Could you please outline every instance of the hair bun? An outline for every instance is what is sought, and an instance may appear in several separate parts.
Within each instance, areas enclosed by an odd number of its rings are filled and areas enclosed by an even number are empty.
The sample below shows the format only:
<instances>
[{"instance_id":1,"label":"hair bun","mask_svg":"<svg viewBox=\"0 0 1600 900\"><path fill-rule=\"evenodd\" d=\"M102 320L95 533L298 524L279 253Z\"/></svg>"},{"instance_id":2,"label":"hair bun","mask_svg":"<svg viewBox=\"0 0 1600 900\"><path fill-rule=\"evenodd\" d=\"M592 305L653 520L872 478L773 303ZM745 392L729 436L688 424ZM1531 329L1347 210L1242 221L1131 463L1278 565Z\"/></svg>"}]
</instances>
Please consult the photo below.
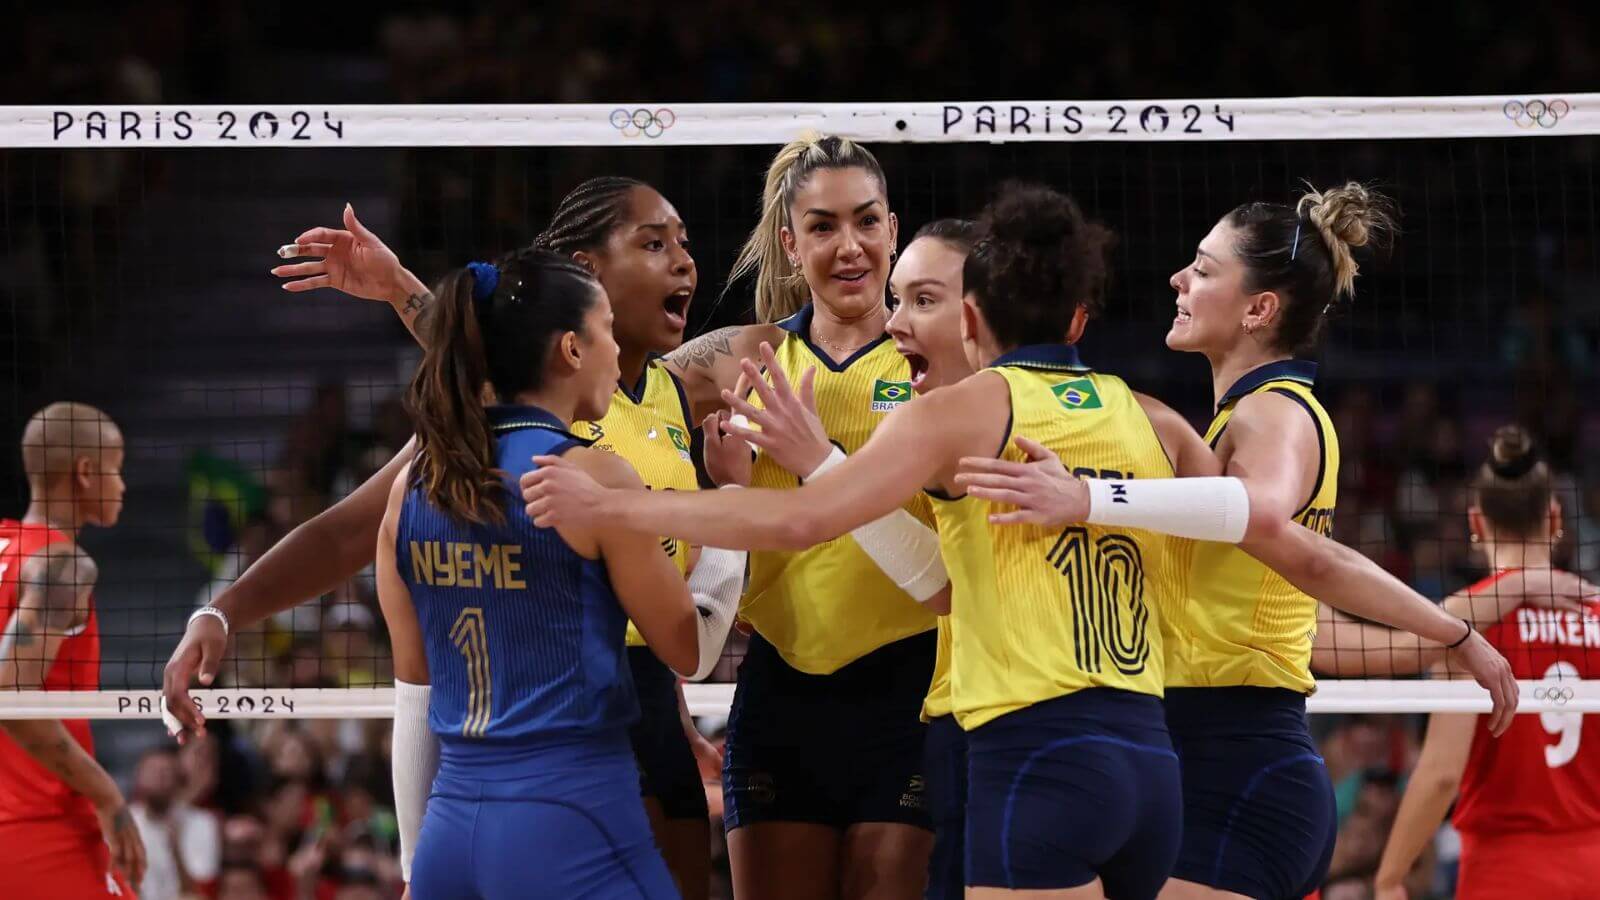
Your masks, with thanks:
<instances>
[{"instance_id":1,"label":"hair bun","mask_svg":"<svg viewBox=\"0 0 1600 900\"><path fill-rule=\"evenodd\" d=\"M1491 448L1487 465L1496 477L1508 480L1518 479L1530 472L1539 461L1538 453L1531 435L1519 425L1507 425L1497 429L1490 442Z\"/></svg>"},{"instance_id":2,"label":"hair bun","mask_svg":"<svg viewBox=\"0 0 1600 900\"><path fill-rule=\"evenodd\" d=\"M1083 223L1082 214L1071 199L1039 186L1012 184L1001 190L987 210L985 216L986 236L991 242L1050 248L1075 234Z\"/></svg>"}]
</instances>

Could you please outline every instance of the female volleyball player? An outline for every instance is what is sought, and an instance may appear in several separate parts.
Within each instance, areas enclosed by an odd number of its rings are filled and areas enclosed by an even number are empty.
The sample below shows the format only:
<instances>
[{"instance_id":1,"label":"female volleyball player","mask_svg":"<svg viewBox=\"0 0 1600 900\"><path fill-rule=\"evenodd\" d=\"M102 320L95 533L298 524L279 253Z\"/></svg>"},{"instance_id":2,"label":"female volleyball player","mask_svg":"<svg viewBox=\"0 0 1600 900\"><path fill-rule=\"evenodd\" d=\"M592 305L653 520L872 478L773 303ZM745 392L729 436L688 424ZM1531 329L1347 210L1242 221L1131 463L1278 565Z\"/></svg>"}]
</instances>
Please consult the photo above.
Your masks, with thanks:
<instances>
[{"instance_id":1,"label":"female volleyball player","mask_svg":"<svg viewBox=\"0 0 1600 900\"><path fill-rule=\"evenodd\" d=\"M920 228L893 268L890 280L891 315L886 328L910 370L912 390L919 395L959 381L974 372L960 344L962 267L982 231L977 221L943 218ZM947 614L937 619L937 649L933 676L921 712L927 723L924 769L928 810L934 826L934 842L929 859L926 897L930 900L958 900L964 895L965 825L967 758L965 734L952 713L950 676L951 638ZM941 612L948 613L948 591Z\"/></svg>"},{"instance_id":2,"label":"female volleyball player","mask_svg":"<svg viewBox=\"0 0 1600 900\"><path fill-rule=\"evenodd\" d=\"M1028 415L1055 429L1056 452L1104 472L1142 474L1138 482L1117 482L1117 495L1136 496L1130 509L1107 505L1091 527L1049 532L1023 527L1015 537L993 527L973 503L939 505L943 551L954 567L954 712L971 733L968 840L988 843L968 849L968 884L1064 888L1091 882L1096 871L1123 887L1107 887L1111 895L1153 893L1165 874L1147 887L1137 880L1153 869L1143 857L1133 874L1119 867L1129 859L1078 855L1129 836L1134 824L1118 817L1122 831L1099 828L1090 839L1047 825L1051 839L1067 839L1064 848L1012 832L1018 823L1002 819L992 805L1011 790L1006 778L997 778L997 791L979 783L982 723L1019 707L1016 692L1054 696L1081 685L1122 684L1151 693L1146 674L1160 667L1160 638L1150 627L1156 604L1171 604L1179 575L1162 568L1170 555L1145 528L1157 523L1181 535L1244 541L1251 551L1294 573L1301 586L1329 596L1377 596L1380 604L1420 604L1411 612L1431 634L1460 623L1421 601L1363 557L1302 528L1285 528L1280 520L1251 512L1245 487L1236 479L1180 479L1185 490L1209 490L1211 497L1165 512L1158 523L1143 514L1171 480L1145 480L1148 474L1171 474L1170 457L1188 472L1202 467L1209 450L1177 415L1074 363L1061 348L1031 348L1001 359L1005 380L982 373L956 387L919 399L886 421L883 432L846 464L859 477L823 476L794 495L629 498L604 491L557 463L522 480L531 513L555 521L618 513L637 527L665 527L692 537L735 544L796 544L832 534L926 478L950 488L958 456L1022 453L1005 446L1012 416L1021 437L1025 412L1005 393L1011 368L1033 366L1054 382L1031 395ZM1040 297L1083 296L1061 283L1032 283L1017 291L1018 283L1052 270L1036 256L1059 260L1061 279L1084 278L1082 252L1050 253L1049 242L1024 229L1012 253L1036 255L1031 264L998 266L1008 305L985 294L990 265L983 243L966 264L963 331L971 356L993 358L1003 348L986 328L1003 321L1014 345L1026 334L1082 332L1081 309L1057 326ZM1039 557L1076 592L1083 607L1075 616L1055 607L1052 618L1008 612L971 618L963 576L981 584L998 577L1007 583L996 602L1004 602L1026 583L990 557L1043 539ZM1164 442L1134 465L1114 440L1085 440L1093 424L1136 447L1153 432L1148 423L1121 433L1107 431L1106 417L1138 403ZM1497 653L1469 641L1461 655L1503 708L1514 685ZM1069 664L1060 653L1004 653L1006 677L976 660L1006 649L994 630L1016 628L1010 639L1076 647ZM1111 541L1103 525L1131 524L1133 535ZM1069 678L1037 669L1056 659L1075 672ZM1017 855L1028 855L1038 870L1018 874ZM1040 793L1046 805L1057 812L1068 805ZM1157 851L1148 834L1134 845ZM962 646L966 625L978 630ZM1051 218L1037 212L1018 221ZM1097 463L1100 454L1123 464ZM976 709L963 709L963 692ZM1012 697L995 706L991 697Z\"/></svg>"},{"instance_id":3,"label":"female volleyball player","mask_svg":"<svg viewBox=\"0 0 1600 900\"><path fill-rule=\"evenodd\" d=\"M113 527L122 510L124 441L121 431L103 411L80 403L56 402L32 415L23 433L21 455L29 484L29 504L21 520L0 520L0 685L10 690L95 690L99 684L100 642L93 592L99 574L96 563L76 542L83 527ZM147 852L118 784L96 761L89 723L81 718L0 721L0 897L131 898L144 876Z\"/></svg>"},{"instance_id":4,"label":"female volleyball player","mask_svg":"<svg viewBox=\"0 0 1600 900\"><path fill-rule=\"evenodd\" d=\"M740 671L728 728L724 774L725 818L735 893L742 898L921 896L932 839L923 788L921 707L934 666L934 615L922 605L948 585L942 566L906 565L903 547L937 549L925 501L907 494L909 505L841 540L751 554L749 585L741 613L755 631ZM911 398L910 369L886 335L885 285L895 253L897 222L889 207L886 178L870 151L845 139L807 137L783 147L768 168L760 220L740 255L732 277L755 271L757 316L764 324L707 334L674 353L692 401L722 405L733 399L741 358L754 357L761 342L777 344L770 365L796 383L814 368L814 400L827 437L846 452L857 451L888 413ZM809 474L823 459L781 460L764 449L755 461L753 486L793 489L796 473Z\"/></svg>"},{"instance_id":5,"label":"female volleyball player","mask_svg":"<svg viewBox=\"0 0 1600 900\"><path fill-rule=\"evenodd\" d=\"M693 489L698 485L688 452L691 421L681 387L655 356L679 345L698 277L685 226L674 207L656 189L634 179L606 176L586 180L564 198L535 244L570 257L594 273L613 301L621 377L606 417L599 422L574 422L574 432L624 456L652 489ZM635 628L628 629L628 657L640 698L641 717L632 734L641 772L641 786L659 845L687 900L705 896L709 886L708 823L704 791L695 756L717 754L687 719L676 677L643 646ZM359 297L387 300L420 340L423 315L433 295L346 206L344 230L310 229L284 252L322 257L316 261L279 266L273 273L291 279L284 287L295 292L328 286ZM744 566L743 553L712 551L700 555L689 584L700 602L725 608L737 601ZM296 557L276 548L231 590L244 596L263 580L290 577L275 570ZM351 518L341 507L359 504L375 528L382 511L365 486L324 515ZM689 566L689 547L670 540L663 545L681 571ZM264 615L294 603L294 598L274 594L265 599L280 603ZM296 533L279 546L296 548ZM233 599L226 593L216 601L220 607ZM327 561L313 561L314 568L328 569Z\"/></svg>"},{"instance_id":6,"label":"female volleyball player","mask_svg":"<svg viewBox=\"0 0 1600 900\"><path fill-rule=\"evenodd\" d=\"M960 479L974 495L1019 505L1008 520L1057 524L1087 521L1132 521L1169 532L1170 516L1200 510L1227 517L1246 503L1253 540L1238 548L1208 542L1180 545L1188 572L1188 599L1167 611L1167 720L1184 770L1183 846L1166 897L1300 897L1320 884L1332 853L1336 822L1331 783L1306 727L1305 696L1314 686L1309 666L1318 602L1302 589L1319 576L1307 565L1319 557L1309 533L1283 528L1292 522L1325 536L1330 533L1338 468L1337 436L1311 389L1316 366L1292 358L1313 345L1330 309L1353 289L1356 267L1351 251L1391 224L1382 198L1351 184L1323 193L1311 191L1294 206L1248 203L1226 215L1200 243L1194 263L1172 276L1178 311L1166 343L1175 349L1205 353L1212 365L1217 412L1205 436L1228 475L1239 478L1232 501L1197 483L1130 482L1110 475L1080 483L1041 453L1036 467L975 458ZM1495 698L1490 727L1497 734L1509 724L1517 696L1504 661L1466 624L1394 582L1367 592L1334 581L1314 595L1344 610L1406 629L1452 649ZM1360 568L1352 552L1328 543L1349 565ZM1048 468L1054 477L1028 481Z\"/></svg>"},{"instance_id":7,"label":"female volleyball player","mask_svg":"<svg viewBox=\"0 0 1600 900\"><path fill-rule=\"evenodd\" d=\"M548 250L525 250L491 264L476 263L446 278L426 333L425 355L406 397L417 435L417 454L393 485L376 549L380 600L394 645L397 700L394 749L397 810L402 822L402 868L416 855L408 879L417 897L566 897L598 890L613 896L676 896L639 801L629 731L638 707L622 646L630 618L665 662L681 673L696 670L708 641L707 628L677 570L654 537L609 527L542 529L529 523L509 488L534 455L555 454L610 484L644 487L627 462L570 433L570 422L602 418L618 381L618 356L607 295L586 268ZM486 383L499 405L485 409L481 400ZM427 803L419 835L416 811Z\"/></svg>"},{"instance_id":8,"label":"female volleyball player","mask_svg":"<svg viewBox=\"0 0 1600 900\"><path fill-rule=\"evenodd\" d=\"M1498 742L1469 714L1433 713L1423 748L1396 816L1375 880L1381 900L1405 900L1403 881L1454 800L1454 824L1463 838L1457 897L1463 900L1593 896L1600 879L1600 730L1593 715L1549 712L1520 717ZM1494 593L1500 581L1525 569L1550 567L1552 549L1560 540L1561 511L1551 492L1551 475L1523 428L1507 425L1494 434L1489 458L1478 473L1468 516L1473 540L1479 543L1495 573L1473 587L1477 593ZM1600 677L1600 663L1594 652L1600 630L1600 605L1592 604L1581 612L1513 608L1485 636L1507 655L1517 676L1557 684Z\"/></svg>"}]
</instances>

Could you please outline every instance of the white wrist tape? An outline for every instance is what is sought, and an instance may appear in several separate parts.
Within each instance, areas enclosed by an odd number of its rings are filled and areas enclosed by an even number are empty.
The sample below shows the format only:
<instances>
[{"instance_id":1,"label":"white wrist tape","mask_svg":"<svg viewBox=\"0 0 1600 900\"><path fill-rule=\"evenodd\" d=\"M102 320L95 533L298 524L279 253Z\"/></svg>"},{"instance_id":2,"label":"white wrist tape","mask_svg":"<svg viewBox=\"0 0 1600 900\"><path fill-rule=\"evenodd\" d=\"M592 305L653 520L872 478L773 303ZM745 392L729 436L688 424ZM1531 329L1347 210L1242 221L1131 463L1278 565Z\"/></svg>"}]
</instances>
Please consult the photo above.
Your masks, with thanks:
<instances>
[{"instance_id":1,"label":"white wrist tape","mask_svg":"<svg viewBox=\"0 0 1600 900\"><path fill-rule=\"evenodd\" d=\"M1233 477L1195 477L1127 480L1086 479L1090 500L1087 523L1139 528L1176 536L1227 543L1237 543L1245 537L1249 518L1249 498L1242 481Z\"/></svg>"},{"instance_id":2,"label":"white wrist tape","mask_svg":"<svg viewBox=\"0 0 1600 900\"><path fill-rule=\"evenodd\" d=\"M699 659L694 673L678 673L696 682L709 676L719 661L729 633L737 614L743 589L747 555L745 551L703 547L699 559L688 579L688 586L698 613L698 637Z\"/></svg>"},{"instance_id":3,"label":"white wrist tape","mask_svg":"<svg viewBox=\"0 0 1600 900\"><path fill-rule=\"evenodd\" d=\"M221 625L225 636L229 635L231 630L228 618L221 610L213 606L207 605L198 608L191 613L186 624L192 624L197 618L208 616L217 619Z\"/></svg>"},{"instance_id":4,"label":"white wrist tape","mask_svg":"<svg viewBox=\"0 0 1600 900\"><path fill-rule=\"evenodd\" d=\"M809 474L803 477L802 482L813 480L843 462L847 457L844 451L836 445L832 447L830 454Z\"/></svg>"},{"instance_id":5,"label":"white wrist tape","mask_svg":"<svg viewBox=\"0 0 1600 900\"><path fill-rule=\"evenodd\" d=\"M438 743L428 724L428 715L431 686L406 683L397 679L395 683L395 709L391 750L395 809L399 833L401 874L404 881L411 881L411 867L427 803L438 765Z\"/></svg>"}]
</instances>

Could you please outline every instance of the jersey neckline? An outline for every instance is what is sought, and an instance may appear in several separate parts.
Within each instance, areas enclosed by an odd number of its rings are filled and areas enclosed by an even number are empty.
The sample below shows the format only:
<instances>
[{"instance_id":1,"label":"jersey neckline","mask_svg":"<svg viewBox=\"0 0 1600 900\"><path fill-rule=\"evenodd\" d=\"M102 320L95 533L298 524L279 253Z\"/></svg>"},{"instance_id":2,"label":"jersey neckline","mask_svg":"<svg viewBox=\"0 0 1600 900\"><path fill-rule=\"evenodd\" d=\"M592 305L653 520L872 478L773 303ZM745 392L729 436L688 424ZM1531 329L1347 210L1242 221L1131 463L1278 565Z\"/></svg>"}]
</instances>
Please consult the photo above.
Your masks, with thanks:
<instances>
[{"instance_id":1,"label":"jersey neckline","mask_svg":"<svg viewBox=\"0 0 1600 900\"><path fill-rule=\"evenodd\" d=\"M1218 410L1270 382L1279 381L1293 381L1309 386L1314 385L1318 368L1317 363L1301 360L1287 359L1267 363L1250 370L1227 389L1218 405Z\"/></svg>"},{"instance_id":2,"label":"jersey neckline","mask_svg":"<svg viewBox=\"0 0 1600 900\"><path fill-rule=\"evenodd\" d=\"M575 440L581 440L554 414L538 406L508 404L488 406L486 412L493 432L498 435L518 430L533 428L555 431Z\"/></svg>"},{"instance_id":3,"label":"jersey neckline","mask_svg":"<svg viewBox=\"0 0 1600 900\"><path fill-rule=\"evenodd\" d=\"M1076 346L1062 343L1020 345L989 362L989 369L1003 366L1087 374L1093 370L1082 363Z\"/></svg>"},{"instance_id":4,"label":"jersey neckline","mask_svg":"<svg viewBox=\"0 0 1600 900\"><path fill-rule=\"evenodd\" d=\"M797 336L802 343L831 371L838 373L846 371L849 367L888 340L889 336L886 331L870 342L859 348L843 361L836 362L829 354L812 342L810 335L810 327L814 318L814 304L808 303L793 315L776 323L778 327Z\"/></svg>"}]
</instances>

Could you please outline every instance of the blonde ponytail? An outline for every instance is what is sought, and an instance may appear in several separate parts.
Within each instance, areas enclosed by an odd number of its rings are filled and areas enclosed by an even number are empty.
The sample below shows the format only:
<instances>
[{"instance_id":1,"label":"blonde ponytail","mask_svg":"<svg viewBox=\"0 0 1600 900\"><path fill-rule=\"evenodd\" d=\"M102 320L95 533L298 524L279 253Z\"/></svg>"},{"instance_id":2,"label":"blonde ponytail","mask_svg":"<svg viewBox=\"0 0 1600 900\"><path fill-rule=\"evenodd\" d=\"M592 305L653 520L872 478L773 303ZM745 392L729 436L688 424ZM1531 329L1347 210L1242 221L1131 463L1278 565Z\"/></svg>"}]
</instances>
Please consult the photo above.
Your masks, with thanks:
<instances>
[{"instance_id":1,"label":"blonde ponytail","mask_svg":"<svg viewBox=\"0 0 1600 900\"><path fill-rule=\"evenodd\" d=\"M811 292L798 266L793 265L785 254L781 236L784 227L792 227L789 211L797 191L817 169L863 167L877 179L887 198L887 184L880 165L869 150L847 139L806 131L779 150L768 167L763 191L760 219L747 238L729 273L728 286L749 274L755 273L755 307L758 323L774 323L793 315L808 302Z\"/></svg>"}]
</instances>

